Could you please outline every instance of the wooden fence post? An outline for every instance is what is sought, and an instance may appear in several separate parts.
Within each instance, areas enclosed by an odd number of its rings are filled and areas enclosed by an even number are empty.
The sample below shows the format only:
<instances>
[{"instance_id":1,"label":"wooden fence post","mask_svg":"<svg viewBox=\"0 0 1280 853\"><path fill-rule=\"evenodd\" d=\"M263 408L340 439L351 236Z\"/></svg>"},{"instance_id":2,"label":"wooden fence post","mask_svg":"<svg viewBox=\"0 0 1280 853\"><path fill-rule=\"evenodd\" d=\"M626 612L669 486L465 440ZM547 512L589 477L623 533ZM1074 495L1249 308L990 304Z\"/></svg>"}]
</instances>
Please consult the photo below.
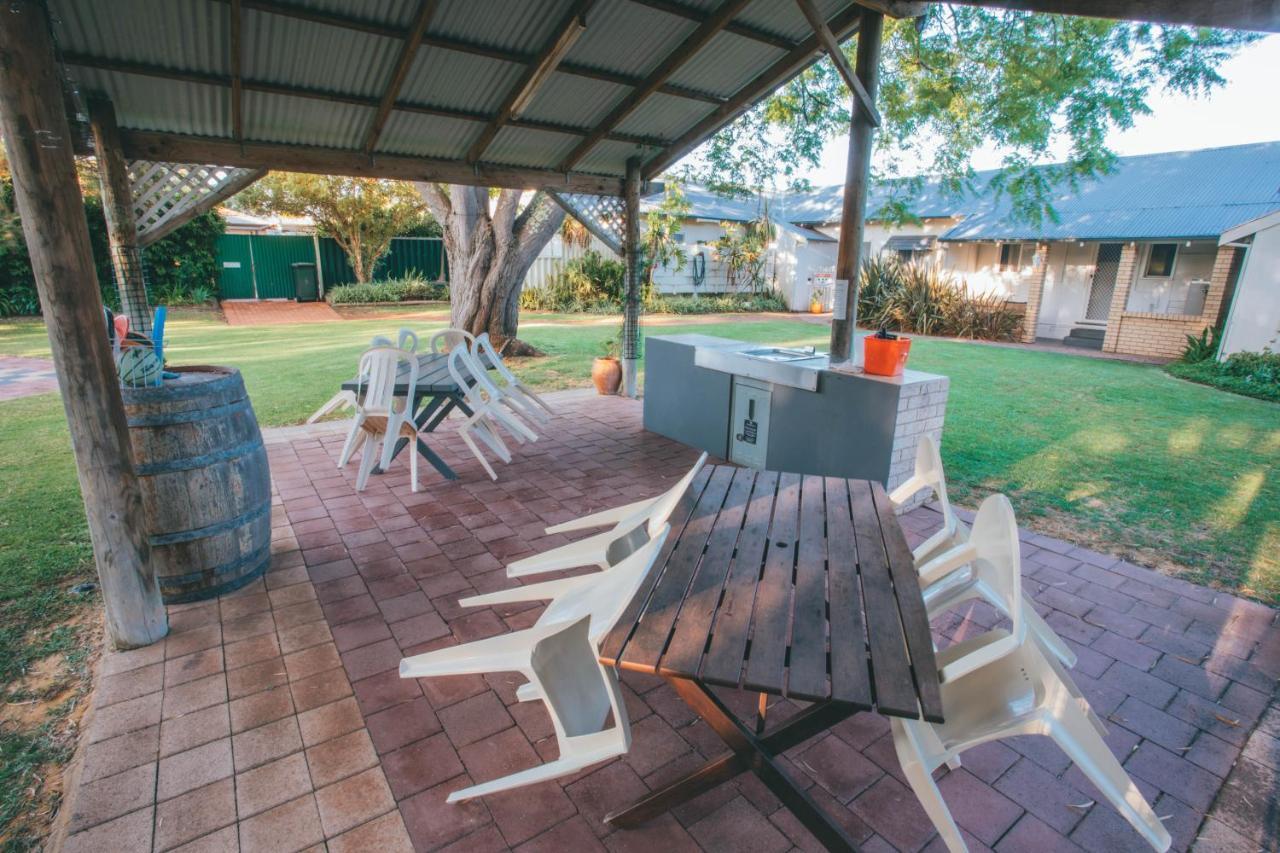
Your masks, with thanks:
<instances>
[{"instance_id":1,"label":"wooden fence post","mask_svg":"<svg viewBox=\"0 0 1280 853\"><path fill-rule=\"evenodd\" d=\"M151 644L167 634L167 618L149 561L149 548L142 499L131 456L130 441L117 375L110 354L102 305L64 107L64 101L44 4L33 0L7 0L0 8L0 121L13 175L15 195L35 276L71 436L93 549L106 604L108 634L119 649Z\"/></svg>"}]
</instances>

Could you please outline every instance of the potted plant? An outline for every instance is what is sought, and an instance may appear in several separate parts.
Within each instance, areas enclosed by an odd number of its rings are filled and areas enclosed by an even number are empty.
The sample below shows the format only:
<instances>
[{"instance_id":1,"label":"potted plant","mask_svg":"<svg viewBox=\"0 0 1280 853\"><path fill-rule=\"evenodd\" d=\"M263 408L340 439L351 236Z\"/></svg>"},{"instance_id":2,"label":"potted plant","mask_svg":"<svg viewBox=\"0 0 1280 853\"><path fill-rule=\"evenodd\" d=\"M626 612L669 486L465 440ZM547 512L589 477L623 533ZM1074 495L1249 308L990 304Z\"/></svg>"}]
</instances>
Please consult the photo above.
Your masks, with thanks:
<instances>
[{"instance_id":1,"label":"potted plant","mask_svg":"<svg viewBox=\"0 0 1280 853\"><path fill-rule=\"evenodd\" d=\"M592 380L599 395L614 395L618 392L622 379L622 370L619 358L621 347L621 329L617 335L603 343L602 348L604 354L594 359L592 369Z\"/></svg>"}]
</instances>

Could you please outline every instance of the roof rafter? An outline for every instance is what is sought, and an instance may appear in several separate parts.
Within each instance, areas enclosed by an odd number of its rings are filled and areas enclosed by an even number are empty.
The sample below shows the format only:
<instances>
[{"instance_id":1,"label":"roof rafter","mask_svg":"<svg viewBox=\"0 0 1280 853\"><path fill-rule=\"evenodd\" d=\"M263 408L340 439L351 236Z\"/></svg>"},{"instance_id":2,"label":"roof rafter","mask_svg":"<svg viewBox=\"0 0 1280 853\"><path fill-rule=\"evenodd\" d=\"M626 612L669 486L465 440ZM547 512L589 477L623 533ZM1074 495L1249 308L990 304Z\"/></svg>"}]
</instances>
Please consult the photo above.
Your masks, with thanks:
<instances>
[{"instance_id":1,"label":"roof rafter","mask_svg":"<svg viewBox=\"0 0 1280 853\"><path fill-rule=\"evenodd\" d=\"M412 64L426 29L438 6L438 0L420 0L419 7L409 31L406 36L392 74L367 133L364 143L366 153L372 152L394 106L401 88ZM232 0L234 6L239 4L242 0Z\"/></svg>"},{"instance_id":2,"label":"roof rafter","mask_svg":"<svg viewBox=\"0 0 1280 853\"><path fill-rule=\"evenodd\" d=\"M406 33L398 27L339 14L300 6L278 0L240 0L243 8L394 39L404 39ZM423 34L420 44L461 53L523 64L533 61L530 56L456 38L431 35ZM638 86L639 78L612 71L569 63L561 63L557 70L564 73L626 86ZM661 90L665 94L688 99L720 104L726 99L717 95L668 84ZM232 0L213 0L228 3Z\"/></svg>"},{"instance_id":3,"label":"roof rafter","mask_svg":"<svg viewBox=\"0 0 1280 853\"><path fill-rule=\"evenodd\" d=\"M230 18L229 65L231 72L231 113L234 138L238 141L243 141L243 117L241 67L242 55L242 19L241 0L231 0Z\"/></svg>"},{"instance_id":4,"label":"roof rafter","mask_svg":"<svg viewBox=\"0 0 1280 853\"><path fill-rule=\"evenodd\" d=\"M231 85L231 77L214 73L183 71L142 63L88 56L67 51L62 57L66 64L103 70L222 87ZM241 87L245 91L337 102L373 108L379 105L379 99L361 95L272 83L242 78ZM398 100L392 108L396 111L487 123L493 117L489 114ZM512 118L507 122L512 126L585 137L592 129L524 118ZM663 147L669 142L658 138L632 134L612 133L608 138L639 145Z\"/></svg>"},{"instance_id":5,"label":"roof rafter","mask_svg":"<svg viewBox=\"0 0 1280 853\"><path fill-rule=\"evenodd\" d=\"M644 81L625 97L587 137L575 147L560 165L558 170L567 172L588 152L611 132L645 99L660 89L670 76L704 47L747 5L750 0L723 0L712 15L707 18L651 71Z\"/></svg>"},{"instance_id":6,"label":"roof rafter","mask_svg":"<svg viewBox=\"0 0 1280 853\"><path fill-rule=\"evenodd\" d=\"M734 94L726 103L699 122L664 150L646 162L641 175L647 180L664 170L722 127L731 122L753 105L755 101L772 90L783 85L806 68L822 49L816 34L802 42ZM847 38L856 31L863 6L853 2L827 21L827 26L838 39Z\"/></svg>"},{"instance_id":7,"label":"roof rafter","mask_svg":"<svg viewBox=\"0 0 1280 853\"><path fill-rule=\"evenodd\" d=\"M789 51L795 44L791 39L746 23L732 21L723 28L727 31L748 39ZM630 0L634 3L701 23L707 18L707 14L699 9L687 6L674 0Z\"/></svg>"},{"instance_id":8,"label":"roof rafter","mask_svg":"<svg viewBox=\"0 0 1280 853\"><path fill-rule=\"evenodd\" d=\"M507 95L497 113L486 125L467 152L467 162L477 162L505 124L517 113L519 107L526 106L537 90L549 77L585 28L585 16L596 0L577 0L559 21L541 51L527 66Z\"/></svg>"}]
</instances>

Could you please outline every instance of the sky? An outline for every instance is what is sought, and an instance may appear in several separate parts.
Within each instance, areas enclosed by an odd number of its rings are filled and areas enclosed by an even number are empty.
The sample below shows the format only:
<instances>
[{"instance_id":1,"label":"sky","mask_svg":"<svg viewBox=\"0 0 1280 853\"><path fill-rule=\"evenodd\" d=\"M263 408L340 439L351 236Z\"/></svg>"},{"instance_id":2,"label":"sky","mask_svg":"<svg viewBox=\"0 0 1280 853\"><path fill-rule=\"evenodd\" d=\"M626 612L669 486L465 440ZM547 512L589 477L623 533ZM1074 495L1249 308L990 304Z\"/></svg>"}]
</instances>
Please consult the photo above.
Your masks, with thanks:
<instances>
[{"instance_id":1,"label":"sky","mask_svg":"<svg viewBox=\"0 0 1280 853\"><path fill-rule=\"evenodd\" d=\"M1150 99L1151 114L1136 118L1133 128L1114 132L1107 141L1114 151L1122 156L1280 140L1280 100L1275 89L1280 83L1280 35L1271 35L1246 47L1221 67L1220 72L1227 82L1203 99L1157 92ZM815 186L843 183L848 140L847 135L830 142L824 149L821 166L803 175ZM1002 158L995 149L984 149L975 153L972 164L978 170L998 167ZM902 175L915 172L904 165Z\"/></svg>"}]
</instances>

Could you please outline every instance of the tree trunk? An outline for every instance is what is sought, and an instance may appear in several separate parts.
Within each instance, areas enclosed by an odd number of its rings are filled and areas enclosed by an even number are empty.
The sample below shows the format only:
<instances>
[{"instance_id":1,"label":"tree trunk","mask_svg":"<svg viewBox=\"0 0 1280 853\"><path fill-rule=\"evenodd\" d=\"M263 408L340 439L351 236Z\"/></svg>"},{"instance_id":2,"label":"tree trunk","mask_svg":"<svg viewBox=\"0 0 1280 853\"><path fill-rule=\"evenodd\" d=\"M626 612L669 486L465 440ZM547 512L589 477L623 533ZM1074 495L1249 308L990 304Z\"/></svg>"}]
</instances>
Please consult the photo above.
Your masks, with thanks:
<instances>
[{"instance_id":1,"label":"tree trunk","mask_svg":"<svg viewBox=\"0 0 1280 853\"><path fill-rule=\"evenodd\" d=\"M546 194L538 191L522 211L519 207L522 191L503 189L490 209L488 188L426 183L416 184L432 214L442 226L450 273L451 325L477 335L487 332L498 349L512 355L537 355L540 351L517 339L520 295L525 277L534 260L562 224L566 212Z\"/></svg>"}]
</instances>

